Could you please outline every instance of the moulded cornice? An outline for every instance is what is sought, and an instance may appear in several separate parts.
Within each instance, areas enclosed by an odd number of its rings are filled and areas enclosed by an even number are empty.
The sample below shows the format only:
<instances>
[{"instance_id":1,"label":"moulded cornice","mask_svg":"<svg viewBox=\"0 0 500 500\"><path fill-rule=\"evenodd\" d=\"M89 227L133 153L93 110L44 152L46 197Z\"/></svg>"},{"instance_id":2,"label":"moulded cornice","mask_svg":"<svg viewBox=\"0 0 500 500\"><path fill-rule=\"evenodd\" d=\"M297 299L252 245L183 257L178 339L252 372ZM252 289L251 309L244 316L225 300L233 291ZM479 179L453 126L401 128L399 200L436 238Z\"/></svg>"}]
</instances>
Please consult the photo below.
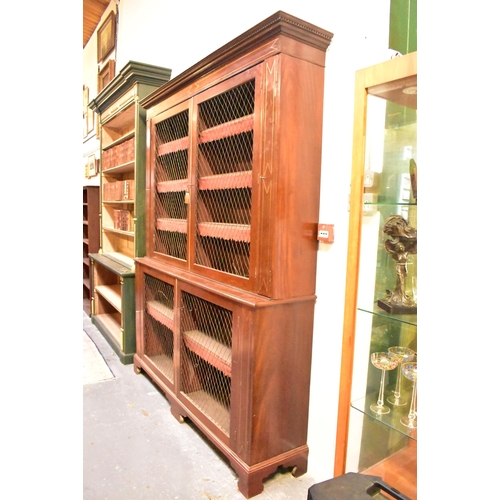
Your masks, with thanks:
<instances>
[{"instance_id":1,"label":"moulded cornice","mask_svg":"<svg viewBox=\"0 0 500 500\"><path fill-rule=\"evenodd\" d=\"M162 86L141 100L141 106L148 108L160 102L165 96L182 87L188 85L201 76L210 72L235 59L241 55L255 48L280 36L291 38L320 50L326 51L334 34L282 11L279 11L225 45Z\"/></svg>"},{"instance_id":2,"label":"moulded cornice","mask_svg":"<svg viewBox=\"0 0 500 500\"><path fill-rule=\"evenodd\" d=\"M137 83L158 87L169 81L171 74L171 69L161 67L133 61L129 61L119 72L89 104L91 110L101 113L108 108L111 104L128 91L131 87Z\"/></svg>"}]
</instances>

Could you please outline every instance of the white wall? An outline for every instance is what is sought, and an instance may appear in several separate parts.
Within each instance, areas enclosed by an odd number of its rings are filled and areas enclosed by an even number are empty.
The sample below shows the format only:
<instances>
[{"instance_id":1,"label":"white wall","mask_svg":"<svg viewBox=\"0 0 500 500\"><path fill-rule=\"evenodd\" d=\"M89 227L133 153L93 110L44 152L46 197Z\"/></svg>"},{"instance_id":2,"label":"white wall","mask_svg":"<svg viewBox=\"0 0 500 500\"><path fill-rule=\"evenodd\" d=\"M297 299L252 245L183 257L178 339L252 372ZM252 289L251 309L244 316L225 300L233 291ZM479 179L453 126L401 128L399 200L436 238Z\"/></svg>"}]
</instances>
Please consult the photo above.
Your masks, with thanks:
<instances>
[{"instance_id":1,"label":"white wall","mask_svg":"<svg viewBox=\"0 0 500 500\"><path fill-rule=\"evenodd\" d=\"M172 78L179 74L209 54L278 10L282 10L335 34L326 56L324 131L320 211L320 222L335 224L335 241L333 245L320 244L318 253L317 300L315 319L308 443L310 448L309 472L318 482L332 477L333 473L344 299L348 217L348 196L350 183L354 78L354 70L388 59L389 0L307 0L290 0L286 2L274 0L253 4L251 10L235 6L234 1L216 0L209 2L168 2L164 0L119 0L117 4L119 12L117 33L116 70L118 71L130 60L172 68ZM83 52L90 51L95 64L95 34Z\"/></svg>"}]
</instances>

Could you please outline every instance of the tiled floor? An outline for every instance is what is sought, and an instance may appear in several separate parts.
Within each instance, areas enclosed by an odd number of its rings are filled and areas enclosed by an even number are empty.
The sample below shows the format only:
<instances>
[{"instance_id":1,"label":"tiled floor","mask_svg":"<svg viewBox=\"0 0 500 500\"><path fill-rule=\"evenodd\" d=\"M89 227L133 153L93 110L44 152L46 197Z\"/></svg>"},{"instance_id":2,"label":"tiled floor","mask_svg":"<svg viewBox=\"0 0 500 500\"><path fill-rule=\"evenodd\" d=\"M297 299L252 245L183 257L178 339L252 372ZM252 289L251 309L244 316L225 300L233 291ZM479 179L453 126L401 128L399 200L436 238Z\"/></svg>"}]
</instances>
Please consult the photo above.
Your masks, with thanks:
<instances>
[{"instance_id":1,"label":"tiled floor","mask_svg":"<svg viewBox=\"0 0 500 500\"><path fill-rule=\"evenodd\" d=\"M181 424L171 415L169 402L144 373L136 375L132 365L124 365L84 312L83 329L94 342L114 375L113 379L83 385L83 500L116 500L143 499L166 500L245 500L237 487L238 478L222 454L188 421ZM309 487L316 482L310 475L306 474L298 478L293 477L289 471L279 471L264 482L264 492L254 497L255 500L306 500Z\"/></svg>"}]
</instances>

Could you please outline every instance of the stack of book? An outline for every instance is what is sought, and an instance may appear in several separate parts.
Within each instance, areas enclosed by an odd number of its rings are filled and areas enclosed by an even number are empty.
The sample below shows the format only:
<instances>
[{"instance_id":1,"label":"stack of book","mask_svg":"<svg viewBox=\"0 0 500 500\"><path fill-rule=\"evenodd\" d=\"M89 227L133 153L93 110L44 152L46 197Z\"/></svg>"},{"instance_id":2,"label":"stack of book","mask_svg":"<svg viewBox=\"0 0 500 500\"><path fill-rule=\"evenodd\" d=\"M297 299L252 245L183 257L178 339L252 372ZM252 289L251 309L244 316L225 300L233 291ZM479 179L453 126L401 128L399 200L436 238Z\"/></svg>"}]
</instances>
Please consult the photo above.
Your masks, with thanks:
<instances>
[{"instance_id":1,"label":"stack of book","mask_svg":"<svg viewBox=\"0 0 500 500\"><path fill-rule=\"evenodd\" d=\"M132 179L128 180L120 181L115 181L103 183L103 201L119 201L123 200L125 201L134 200L135 186L135 181Z\"/></svg>"},{"instance_id":2,"label":"stack of book","mask_svg":"<svg viewBox=\"0 0 500 500\"><path fill-rule=\"evenodd\" d=\"M114 228L119 230L126 231L132 231L132 216L130 211L117 209L114 212Z\"/></svg>"},{"instance_id":3,"label":"stack of book","mask_svg":"<svg viewBox=\"0 0 500 500\"><path fill-rule=\"evenodd\" d=\"M131 162L133 162L135 158L135 147L134 138L131 138L109 149L103 151L101 160L102 170L105 170Z\"/></svg>"}]
</instances>

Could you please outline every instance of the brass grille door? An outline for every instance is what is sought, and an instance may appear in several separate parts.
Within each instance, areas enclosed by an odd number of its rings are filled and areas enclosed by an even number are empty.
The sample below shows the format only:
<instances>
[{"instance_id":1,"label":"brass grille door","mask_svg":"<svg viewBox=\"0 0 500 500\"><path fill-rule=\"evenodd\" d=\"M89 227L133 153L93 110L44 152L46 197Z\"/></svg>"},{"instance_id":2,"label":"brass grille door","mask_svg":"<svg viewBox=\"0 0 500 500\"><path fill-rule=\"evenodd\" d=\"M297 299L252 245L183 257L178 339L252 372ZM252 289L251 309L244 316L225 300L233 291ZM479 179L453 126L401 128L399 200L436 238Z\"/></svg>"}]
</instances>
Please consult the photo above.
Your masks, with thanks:
<instances>
[{"instance_id":1,"label":"brass grille door","mask_svg":"<svg viewBox=\"0 0 500 500\"><path fill-rule=\"evenodd\" d=\"M171 111L169 117L156 123L154 132L155 136L154 142L155 146L154 184L155 188L154 201L154 222L153 247L155 252L169 256L182 261L187 261L188 179L189 110L185 109L180 111Z\"/></svg>"},{"instance_id":2,"label":"brass grille door","mask_svg":"<svg viewBox=\"0 0 500 500\"><path fill-rule=\"evenodd\" d=\"M255 77L237 85L221 93L214 95L198 104L198 141L196 157L197 167L197 187L195 249L195 264L245 278L249 278L250 260L250 239L252 196L252 180L254 140L255 84Z\"/></svg>"},{"instance_id":3,"label":"brass grille door","mask_svg":"<svg viewBox=\"0 0 500 500\"><path fill-rule=\"evenodd\" d=\"M144 274L144 288L145 292L144 313L144 354L167 379L173 384L174 382L174 363L173 359L174 345L174 286L147 274Z\"/></svg>"},{"instance_id":4,"label":"brass grille door","mask_svg":"<svg viewBox=\"0 0 500 500\"><path fill-rule=\"evenodd\" d=\"M194 405L229 437L229 429L231 395L232 323L232 311L182 290L181 295L181 390Z\"/></svg>"}]
</instances>

